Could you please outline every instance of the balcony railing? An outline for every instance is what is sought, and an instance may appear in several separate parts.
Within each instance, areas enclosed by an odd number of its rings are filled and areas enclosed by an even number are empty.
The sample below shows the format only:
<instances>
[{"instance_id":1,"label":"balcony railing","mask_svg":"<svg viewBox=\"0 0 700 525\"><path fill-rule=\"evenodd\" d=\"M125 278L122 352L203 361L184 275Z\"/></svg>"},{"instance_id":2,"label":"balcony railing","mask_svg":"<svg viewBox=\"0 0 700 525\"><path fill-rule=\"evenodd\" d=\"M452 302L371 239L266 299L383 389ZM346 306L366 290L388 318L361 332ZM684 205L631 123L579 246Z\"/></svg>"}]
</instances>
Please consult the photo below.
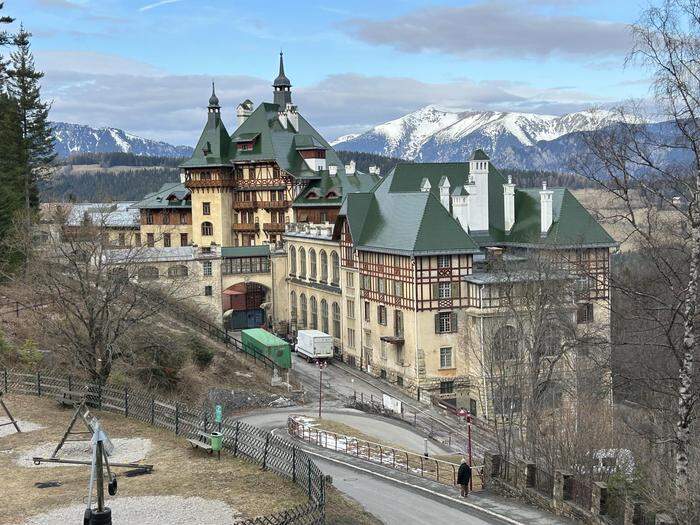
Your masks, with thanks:
<instances>
[{"instance_id":1,"label":"balcony railing","mask_svg":"<svg viewBox=\"0 0 700 525\"><path fill-rule=\"evenodd\" d=\"M265 209L284 209L288 208L291 204L291 202L287 200L279 200L277 201L260 201L259 207Z\"/></svg>"},{"instance_id":2,"label":"balcony railing","mask_svg":"<svg viewBox=\"0 0 700 525\"><path fill-rule=\"evenodd\" d=\"M258 208L258 202L254 200L249 201L233 201L233 209L240 210L250 210Z\"/></svg>"},{"instance_id":3,"label":"balcony railing","mask_svg":"<svg viewBox=\"0 0 700 525\"><path fill-rule=\"evenodd\" d=\"M238 232L256 232L259 228L259 223L234 223L232 226L233 231Z\"/></svg>"},{"instance_id":4,"label":"balcony railing","mask_svg":"<svg viewBox=\"0 0 700 525\"><path fill-rule=\"evenodd\" d=\"M263 227L264 231L273 232L284 232L285 230L285 224L283 223L264 223Z\"/></svg>"}]
</instances>

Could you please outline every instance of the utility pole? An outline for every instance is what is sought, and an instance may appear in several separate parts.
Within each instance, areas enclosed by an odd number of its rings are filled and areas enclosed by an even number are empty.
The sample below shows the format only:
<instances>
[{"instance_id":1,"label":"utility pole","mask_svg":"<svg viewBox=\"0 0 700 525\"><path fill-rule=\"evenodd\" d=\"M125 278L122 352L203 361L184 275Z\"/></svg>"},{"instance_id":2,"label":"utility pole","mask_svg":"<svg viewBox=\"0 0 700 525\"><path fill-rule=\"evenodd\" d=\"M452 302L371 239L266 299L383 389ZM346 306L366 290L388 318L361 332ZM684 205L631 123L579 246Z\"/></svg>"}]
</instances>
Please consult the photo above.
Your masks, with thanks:
<instances>
[{"instance_id":1,"label":"utility pole","mask_svg":"<svg viewBox=\"0 0 700 525\"><path fill-rule=\"evenodd\" d=\"M319 359L317 362L319 369L319 414L318 416L320 420L322 417L322 386L323 370L326 366L326 362Z\"/></svg>"},{"instance_id":2,"label":"utility pole","mask_svg":"<svg viewBox=\"0 0 700 525\"><path fill-rule=\"evenodd\" d=\"M464 409L460 409L457 413L458 416L465 418L467 425L468 435L467 448L468 462L471 469L473 464L472 449L472 422L473 418L472 414ZM473 471L470 480L470 491L473 491Z\"/></svg>"}]
</instances>

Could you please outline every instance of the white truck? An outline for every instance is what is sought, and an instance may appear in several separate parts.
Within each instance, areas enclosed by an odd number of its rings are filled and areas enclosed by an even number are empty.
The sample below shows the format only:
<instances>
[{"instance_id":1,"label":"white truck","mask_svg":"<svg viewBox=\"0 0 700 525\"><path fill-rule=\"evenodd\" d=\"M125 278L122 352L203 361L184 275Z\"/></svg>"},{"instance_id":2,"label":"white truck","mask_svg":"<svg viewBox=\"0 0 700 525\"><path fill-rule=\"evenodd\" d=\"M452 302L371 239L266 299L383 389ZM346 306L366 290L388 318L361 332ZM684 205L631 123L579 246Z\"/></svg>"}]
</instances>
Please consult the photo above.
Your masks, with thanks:
<instances>
[{"instance_id":1,"label":"white truck","mask_svg":"<svg viewBox=\"0 0 700 525\"><path fill-rule=\"evenodd\" d=\"M297 334L297 341L295 350L308 361L321 359L323 360L330 359L333 355L333 337L319 330L299 330Z\"/></svg>"}]
</instances>

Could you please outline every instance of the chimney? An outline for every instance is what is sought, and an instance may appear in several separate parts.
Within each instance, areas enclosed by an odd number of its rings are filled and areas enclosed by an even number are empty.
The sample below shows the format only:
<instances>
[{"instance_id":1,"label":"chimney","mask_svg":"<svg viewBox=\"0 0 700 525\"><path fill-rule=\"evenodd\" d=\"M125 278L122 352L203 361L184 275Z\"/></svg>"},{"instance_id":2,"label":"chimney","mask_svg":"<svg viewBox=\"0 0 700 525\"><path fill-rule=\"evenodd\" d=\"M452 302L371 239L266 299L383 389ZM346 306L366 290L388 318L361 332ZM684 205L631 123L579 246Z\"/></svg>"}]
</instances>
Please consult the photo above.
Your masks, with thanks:
<instances>
[{"instance_id":1,"label":"chimney","mask_svg":"<svg viewBox=\"0 0 700 525\"><path fill-rule=\"evenodd\" d=\"M329 165L328 167L329 175L332 176L336 176L337 174L337 166L335 165Z\"/></svg>"},{"instance_id":2,"label":"chimney","mask_svg":"<svg viewBox=\"0 0 700 525\"><path fill-rule=\"evenodd\" d=\"M453 191L451 196L452 206L452 215L461 225L465 232L469 233L469 211L470 213L469 205L470 195L466 185L464 186L457 186Z\"/></svg>"},{"instance_id":3,"label":"chimney","mask_svg":"<svg viewBox=\"0 0 700 525\"><path fill-rule=\"evenodd\" d=\"M186 180L186 175L184 170L181 170L180 173L180 182L184 184Z\"/></svg>"},{"instance_id":4,"label":"chimney","mask_svg":"<svg viewBox=\"0 0 700 525\"><path fill-rule=\"evenodd\" d=\"M291 104L287 104L286 109L287 119L289 123L292 127L294 131L299 131L299 117L296 106Z\"/></svg>"},{"instance_id":5,"label":"chimney","mask_svg":"<svg viewBox=\"0 0 700 525\"><path fill-rule=\"evenodd\" d=\"M288 125L287 114L285 111L279 111L278 114L278 119L280 123L284 129L287 129Z\"/></svg>"},{"instance_id":6,"label":"chimney","mask_svg":"<svg viewBox=\"0 0 700 525\"><path fill-rule=\"evenodd\" d=\"M439 185L440 201L443 206L450 212L450 183L446 176L443 176L440 180Z\"/></svg>"},{"instance_id":7,"label":"chimney","mask_svg":"<svg viewBox=\"0 0 700 525\"><path fill-rule=\"evenodd\" d=\"M253 103L248 99L247 99L241 103L237 106L237 113L236 111L237 119L237 127L240 127L245 121L252 113L253 107Z\"/></svg>"},{"instance_id":8,"label":"chimney","mask_svg":"<svg viewBox=\"0 0 700 525\"><path fill-rule=\"evenodd\" d=\"M427 178L423 178L421 182L420 191L423 192L429 192L431 188L431 184Z\"/></svg>"},{"instance_id":9,"label":"chimney","mask_svg":"<svg viewBox=\"0 0 700 525\"><path fill-rule=\"evenodd\" d=\"M503 185L504 207L504 225L506 233L511 231L515 221L515 209L514 200L515 184L512 183L512 178L509 174L508 179L508 183Z\"/></svg>"},{"instance_id":10,"label":"chimney","mask_svg":"<svg viewBox=\"0 0 700 525\"><path fill-rule=\"evenodd\" d=\"M347 175L354 175L355 173L356 168L356 164L354 160L351 160L349 164L345 165L345 170Z\"/></svg>"},{"instance_id":11,"label":"chimney","mask_svg":"<svg viewBox=\"0 0 700 525\"><path fill-rule=\"evenodd\" d=\"M542 236L546 236L553 222L553 210L552 208L553 204L552 199L553 195L553 191L547 189L547 185L546 181L543 181L542 186L542 190L540 190L541 225L541 232Z\"/></svg>"}]
</instances>

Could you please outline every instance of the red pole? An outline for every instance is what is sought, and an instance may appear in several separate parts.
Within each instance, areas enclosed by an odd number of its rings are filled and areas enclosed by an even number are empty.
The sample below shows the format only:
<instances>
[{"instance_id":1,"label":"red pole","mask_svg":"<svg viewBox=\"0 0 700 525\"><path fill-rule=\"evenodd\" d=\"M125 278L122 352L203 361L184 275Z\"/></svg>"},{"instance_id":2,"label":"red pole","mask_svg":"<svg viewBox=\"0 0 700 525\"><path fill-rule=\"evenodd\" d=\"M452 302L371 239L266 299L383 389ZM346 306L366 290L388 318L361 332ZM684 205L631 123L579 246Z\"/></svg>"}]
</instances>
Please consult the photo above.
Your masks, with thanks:
<instances>
[{"instance_id":1,"label":"red pole","mask_svg":"<svg viewBox=\"0 0 700 525\"><path fill-rule=\"evenodd\" d=\"M471 469L473 464L472 451L472 435L471 430L472 416L468 413L466 417L468 425L468 450L469 464ZM472 470L472 475L470 478L470 491L473 491L473 480L474 474Z\"/></svg>"}]
</instances>

